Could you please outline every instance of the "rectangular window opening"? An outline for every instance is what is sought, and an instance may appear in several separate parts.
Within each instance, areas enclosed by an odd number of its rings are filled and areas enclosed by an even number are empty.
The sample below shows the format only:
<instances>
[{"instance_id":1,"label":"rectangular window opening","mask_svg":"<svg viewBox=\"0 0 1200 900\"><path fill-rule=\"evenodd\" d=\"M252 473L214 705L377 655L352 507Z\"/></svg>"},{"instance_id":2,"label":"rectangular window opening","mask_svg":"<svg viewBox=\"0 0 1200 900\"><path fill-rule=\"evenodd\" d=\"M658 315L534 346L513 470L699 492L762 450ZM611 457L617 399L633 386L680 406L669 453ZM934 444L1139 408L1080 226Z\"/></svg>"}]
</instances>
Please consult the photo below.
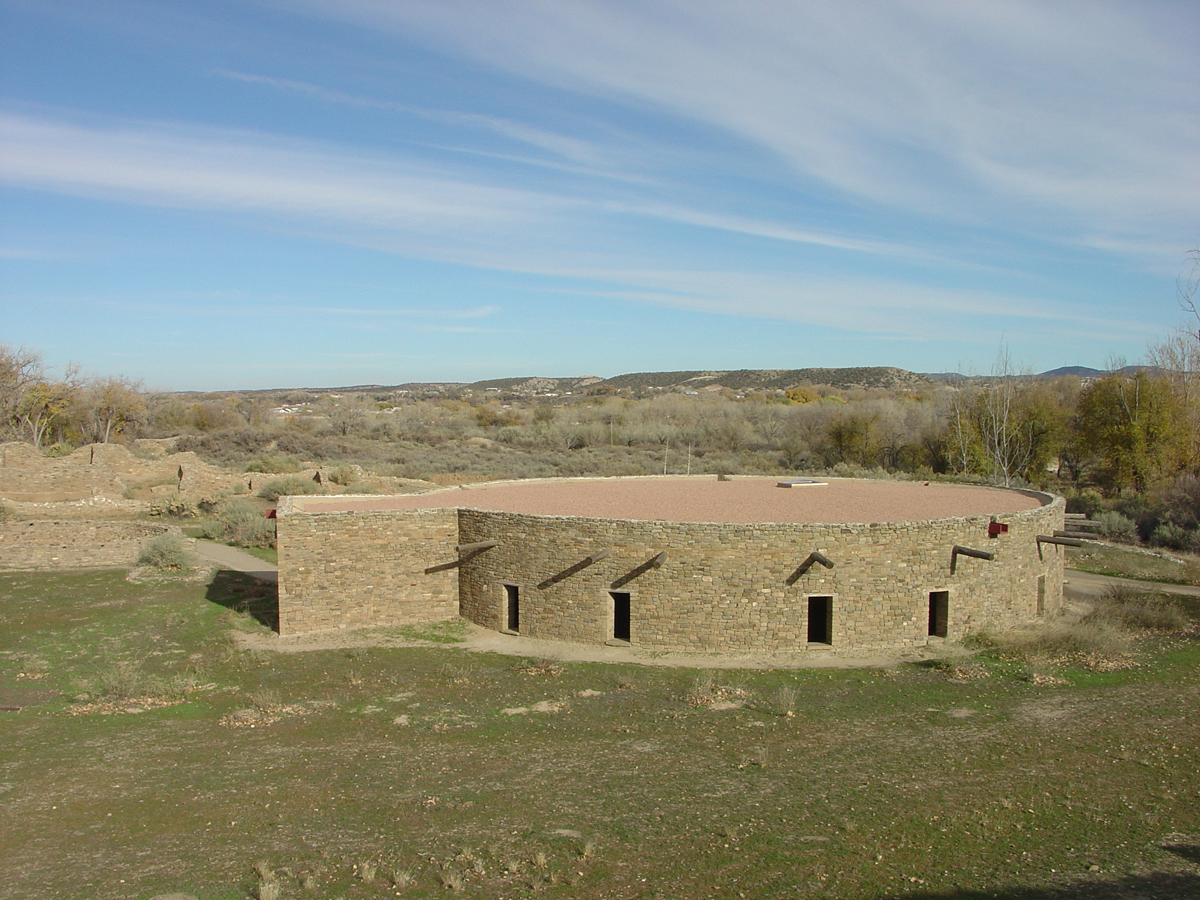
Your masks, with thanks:
<instances>
[{"instance_id":1,"label":"rectangular window opening","mask_svg":"<svg viewBox=\"0 0 1200 900\"><path fill-rule=\"evenodd\" d=\"M807 639L809 643L832 644L832 606L833 598L829 596L813 596L808 598L808 632Z\"/></svg>"},{"instance_id":2,"label":"rectangular window opening","mask_svg":"<svg viewBox=\"0 0 1200 900\"><path fill-rule=\"evenodd\" d=\"M1037 577L1037 601L1036 612L1039 617L1045 615L1045 598L1046 592L1045 575Z\"/></svg>"},{"instance_id":3,"label":"rectangular window opening","mask_svg":"<svg viewBox=\"0 0 1200 900\"><path fill-rule=\"evenodd\" d=\"M506 595L506 607L505 616L507 631L519 633L520 629L520 605L519 586L505 583L504 587Z\"/></svg>"},{"instance_id":4,"label":"rectangular window opening","mask_svg":"<svg viewBox=\"0 0 1200 900\"><path fill-rule=\"evenodd\" d=\"M948 609L949 591L931 591L929 595L928 635L943 638L947 637L948 625Z\"/></svg>"},{"instance_id":5,"label":"rectangular window opening","mask_svg":"<svg viewBox=\"0 0 1200 900\"><path fill-rule=\"evenodd\" d=\"M613 618L612 640L629 641L631 632L630 627L630 604L631 596L629 592L618 592L614 591L609 593L612 599Z\"/></svg>"}]
</instances>

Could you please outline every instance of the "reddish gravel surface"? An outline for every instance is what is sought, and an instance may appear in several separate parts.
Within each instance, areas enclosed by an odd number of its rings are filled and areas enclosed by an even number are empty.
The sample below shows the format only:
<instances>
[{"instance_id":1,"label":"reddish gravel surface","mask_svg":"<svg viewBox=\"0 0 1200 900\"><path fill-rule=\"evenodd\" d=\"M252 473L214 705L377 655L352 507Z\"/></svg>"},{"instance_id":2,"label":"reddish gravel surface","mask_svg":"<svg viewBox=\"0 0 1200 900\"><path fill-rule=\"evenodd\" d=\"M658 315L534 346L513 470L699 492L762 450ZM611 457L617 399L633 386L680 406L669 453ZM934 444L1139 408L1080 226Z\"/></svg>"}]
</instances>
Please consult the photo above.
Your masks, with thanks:
<instances>
[{"instance_id":1,"label":"reddish gravel surface","mask_svg":"<svg viewBox=\"0 0 1200 900\"><path fill-rule=\"evenodd\" d=\"M829 479L820 484L785 488L778 487L779 478L737 478L722 483L711 477L642 477L632 478L554 480L493 483L413 495L381 497L294 497L296 512L316 512L421 509L451 506L532 514L622 519L733 523L852 523L920 520L978 515L1004 514L1039 507L1038 499L1009 490L950 484Z\"/></svg>"}]
</instances>

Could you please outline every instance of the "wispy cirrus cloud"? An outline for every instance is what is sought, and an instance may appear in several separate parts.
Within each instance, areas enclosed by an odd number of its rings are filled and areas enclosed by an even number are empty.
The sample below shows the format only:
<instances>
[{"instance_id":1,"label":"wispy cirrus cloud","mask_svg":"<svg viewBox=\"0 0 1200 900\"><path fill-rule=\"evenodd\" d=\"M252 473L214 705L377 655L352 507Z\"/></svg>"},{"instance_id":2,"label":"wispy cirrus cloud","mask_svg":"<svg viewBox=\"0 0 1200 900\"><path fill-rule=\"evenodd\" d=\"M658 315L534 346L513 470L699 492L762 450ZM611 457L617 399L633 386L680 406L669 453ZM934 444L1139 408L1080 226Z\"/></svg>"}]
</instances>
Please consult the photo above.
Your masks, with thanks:
<instances>
[{"instance_id":1,"label":"wispy cirrus cloud","mask_svg":"<svg viewBox=\"0 0 1200 900\"><path fill-rule=\"evenodd\" d=\"M993 5L900 4L842 5L759 3L749 7L692 0L646 4L562 0L554 3L490 0L449 5L423 0L395 4L366 0L311 0L305 6L318 14L397 32L540 83L703 122L759 146L786 163L798 176L855 199L956 221L1001 223L1020 232L1093 246L1099 241L1137 243L1160 255L1194 219L1200 203L1200 167L1195 165L1195 147L1200 145L1200 105L1195 88L1194 48L1200 41L1200 18L1172 5L1089 4L1085 15L1079 7L1024 3Z\"/></svg>"},{"instance_id":2,"label":"wispy cirrus cloud","mask_svg":"<svg viewBox=\"0 0 1200 900\"><path fill-rule=\"evenodd\" d=\"M544 247L586 259L608 232L621 232L619 220L634 217L868 254L920 256L924 251L913 245L798 227L784 222L644 198L637 190L614 193L610 187L579 183L530 191L488 183L486 175L463 168L439 167L403 154L367 153L336 145L226 129L134 121L77 123L64 118L0 112L0 182L18 186L135 204L265 215L304 234L319 234L372 246L472 265L497 266L521 269L526 256L539 268Z\"/></svg>"},{"instance_id":3,"label":"wispy cirrus cloud","mask_svg":"<svg viewBox=\"0 0 1200 900\"><path fill-rule=\"evenodd\" d=\"M383 159L316 144L228 130L141 123L87 125L10 113L0 113L0 179L9 184L133 203L305 216L395 228L480 228L501 222L507 225L544 213L554 199L512 189L457 180L431 168L392 165Z\"/></svg>"}]
</instances>

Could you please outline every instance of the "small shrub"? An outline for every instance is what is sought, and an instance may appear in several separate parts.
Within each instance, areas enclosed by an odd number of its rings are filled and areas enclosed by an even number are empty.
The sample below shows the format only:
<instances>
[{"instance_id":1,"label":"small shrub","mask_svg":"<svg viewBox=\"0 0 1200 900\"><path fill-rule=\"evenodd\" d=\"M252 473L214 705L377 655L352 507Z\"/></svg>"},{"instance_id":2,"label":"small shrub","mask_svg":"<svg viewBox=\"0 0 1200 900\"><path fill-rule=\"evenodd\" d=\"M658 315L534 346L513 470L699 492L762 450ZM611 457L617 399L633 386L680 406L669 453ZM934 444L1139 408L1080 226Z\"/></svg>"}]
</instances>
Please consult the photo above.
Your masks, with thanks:
<instances>
[{"instance_id":1,"label":"small shrub","mask_svg":"<svg viewBox=\"0 0 1200 900\"><path fill-rule=\"evenodd\" d=\"M137 565L164 570L181 570L191 567L193 560L192 555L184 546L180 537L173 533L166 533L151 539L142 549L137 559Z\"/></svg>"},{"instance_id":2,"label":"small shrub","mask_svg":"<svg viewBox=\"0 0 1200 900\"><path fill-rule=\"evenodd\" d=\"M716 687L715 673L710 669L701 669L696 673L691 688L685 697L693 706L705 705L710 702Z\"/></svg>"},{"instance_id":3,"label":"small shrub","mask_svg":"<svg viewBox=\"0 0 1200 900\"><path fill-rule=\"evenodd\" d=\"M797 689L795 685L791 684L784 684L779 687L776 693L776 703L779 714L786 718L791 718L795 716L795 708L797 696Z\"/></svg>"},{"instance_id":4,"label":"small shrub","mask_svg":"<svg viewBox=\"0 0 1200 900\"><path fill-rule=\"evenodd\" d=\"M1094 520L1099 527L1101 535L1111 541L1134 544L1138 542L1136 523L1132 520L1119 512L1110 510L1099 513Z\"/></svg>"},{"instance_id":5,"label":"small shrub","mask_svg":"<svg viewBox=\"0 0 1200 900\"><path fill-rule=\"evenodd\" d=\"M12 508L0 501L0 523L12 521L16 516Z\"/></svg>"},{"instance_id":6,"label":"small shrub","mask_svg":"<svg viewBox=\"0 0 1200 900\"><path fill-rule=\"evenodd\" d=\"M339 466L332 471L328 477L331 482L341 486L346 487L358 480L358 473L355 469L348 466Z\"/></svg>"},{"instance_id":7,"label":"small shrub","mask_svg":"<svg viewBox=\"0 0 1200 900\"><path fill-rule=\"evenodd\" d=\"M154 516L160 516L179 519L195 518L198 514L198 509L192 501L179 495L173 495L152 503L149 508L149 515Z\"/></svg>"},{"instance_id":8,"label":"small shrub","mask_svg":"<svg viewBox=\"0 0 1200 900\"><path fill-rule=\"evenodd\" d=\"M202 526L203 536L211 540L230 542L241 546L266 548L273 545L275 537L275 528L273 523L264 516L262 512L249 502L230 498L218 504L212 513L212 517L205 521Z\"/></svg>"},{"instance_id":9,"label":"small shrub","mask_svg":"<svg viewBox=\"0 0 1200 900\"><path fill-rule=\"evenodd\" d=\"M291 476L283 478L271 480L258 491L257 495L261 498L276 502L280 496L322 494L326 492L321 485L309 478L301 476Z\"/></svg>"},{"instance_id":10,"label":"small shrub","mask_svg":"<svg viewBox=\"0 0 1200 900\"><path fill-rule=\"evenodd\" d=\"M91 683L92 692L105 699L118 700L127 700L141 693L144 680L140 662L133 660L119 660L99 671Z\"/></svg>"},{"instance_id":11,"label":"small shrub","mask_svg":"<svg viewBox=\"0 0 1200 900\"><path fill-rule=\"evenodd\" d=\"M276 691L270 688L264 687L256 690L249 695L249 698L254 707L264 712L268 712L278 709L283 705L279 695Z\"/></svg>"},{"instance_id":12,"label":"small shrub","mask_svg":"<svg viewBox=\"0 0 1200 900\"><path fill-rule=\"evenodd\" d=\"M43 456L50 458L59 458L67 456L73 452L73 448L69 444L58 442L50 446L43 449Z\"/></svg>"},{"instance_id":13,"label":"small shrub","mask_svg":"<svg viewBox=\"0 0 1200 900\"><path fill-rule=\"evenodd\" d=\"M411 886L415 879L415 875L411 868L396 869L392 874L391 879L393 887L402 889Z\"/></svg>"},{"instance_id":14,"label":"small shrub","mask_svg":"<svg viewBox=\"0 0 1200 900\"><path fill-rule=\"evenodd\" d=\"M1157 526L1152 533L1151 541L1154 545L1180 551L1187 551L1195 549L1200 543L1198 539L1198 533L1172 522L1167 522Z\"/></svg>"},{"instance_id":15,"label":"small shrub","mask_svg":"<svg viewBox=\"0 0 1200 900\"><path fill-rule=\"evenodd\" d=\"M244 468L245 472L272 474L290 474L300 471L299 462L292 456L285 454L277 454L263 453L248 462Z\"/></svg>"},{"instance_id":16,"label":"small shrub","mask_svg":"<svg viewBox=\"0 0 1200 900\"><path fill-rule=\"evenodd\" d=\"M455 870L445 870L439 873L439 879L443 887L456 892L462 890L465 886L465 880L462 874Z\"/></svg>"}]
</instances>

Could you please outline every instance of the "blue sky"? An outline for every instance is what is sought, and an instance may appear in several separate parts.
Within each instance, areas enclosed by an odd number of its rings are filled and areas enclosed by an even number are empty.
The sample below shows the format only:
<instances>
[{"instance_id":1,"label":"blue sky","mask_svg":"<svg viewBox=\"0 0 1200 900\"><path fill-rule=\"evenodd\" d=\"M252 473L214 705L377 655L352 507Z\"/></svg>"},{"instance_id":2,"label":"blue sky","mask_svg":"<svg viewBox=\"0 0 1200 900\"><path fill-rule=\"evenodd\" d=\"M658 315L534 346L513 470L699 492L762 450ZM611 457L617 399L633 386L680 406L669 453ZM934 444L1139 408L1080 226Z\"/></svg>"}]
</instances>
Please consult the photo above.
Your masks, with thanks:
<instances>
[{"instance_id":1,"label":"blue sky","mask_svg":"<svg viewBox=\"0 0 1200 900\"><path fill-rule=\"evenodd\" d=\"M987 371L1003 340L1017 362L1037 369L1141 359L1148 344L1183 321L1174 290L1188 251L1200 244L1200 5L1193 3L808 3L342 0L164 2L0 0L0 342L37 349L51 366L143 378L151 388L189 390L479 379L515 375L602 375L651 370L893 365L918 371Z\"/></svg>"}]
</instances>

